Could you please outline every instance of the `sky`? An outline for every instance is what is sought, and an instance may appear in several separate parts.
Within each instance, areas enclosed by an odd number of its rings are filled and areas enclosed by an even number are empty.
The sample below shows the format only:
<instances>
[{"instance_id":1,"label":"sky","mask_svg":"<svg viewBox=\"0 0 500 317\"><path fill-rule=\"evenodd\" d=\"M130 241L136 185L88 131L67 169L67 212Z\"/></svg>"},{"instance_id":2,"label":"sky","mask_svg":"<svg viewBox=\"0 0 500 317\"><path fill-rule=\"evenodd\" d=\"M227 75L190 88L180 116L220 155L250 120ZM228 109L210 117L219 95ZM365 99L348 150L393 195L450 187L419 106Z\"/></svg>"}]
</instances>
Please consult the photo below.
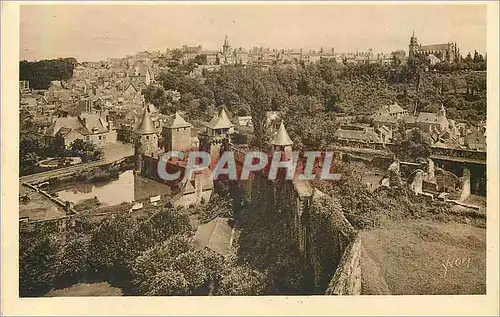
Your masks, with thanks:
<instances>
[{"instance_id":1,"label":"sky","mask_svg":"<svg viewBox=\"0 0 500 317\"><path fill-rule=\"evenodd\" d=\"M247 48L258 46L277 48L334 49L337 52L348 52L365 51L370 48L375 52L389 52L399 49L408 50L409 39L413 31L422 45L456 42L462 54L476 50L483 54L486 50L486 6L466 4L383 5L305 4L290 3L285 4L166 4L153 3L148 5L87 5L83 4L71 5L22 5L20 15L20 59L35 60L62 57L74 57L79 61L91 61L124 56L146 50L152 51L178 47L184 44L190 46L200 45L208 49L221 49L226 33L231 46Z\"/></svg>"}]
</instances>

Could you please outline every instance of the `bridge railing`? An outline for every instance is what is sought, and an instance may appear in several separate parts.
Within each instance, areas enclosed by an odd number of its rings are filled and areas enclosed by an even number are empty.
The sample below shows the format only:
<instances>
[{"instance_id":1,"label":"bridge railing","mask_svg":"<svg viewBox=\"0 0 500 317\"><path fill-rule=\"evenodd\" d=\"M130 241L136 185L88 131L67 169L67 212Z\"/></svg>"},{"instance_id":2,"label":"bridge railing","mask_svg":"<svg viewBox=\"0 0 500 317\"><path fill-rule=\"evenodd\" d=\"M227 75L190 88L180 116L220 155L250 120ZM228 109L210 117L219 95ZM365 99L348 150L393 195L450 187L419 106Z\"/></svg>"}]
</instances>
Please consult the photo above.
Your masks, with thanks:
<instances>
[{"instance_id":1,"label":"bridge railing","mask_svg":"<svg viewBox=\"0 0 500 317\"><path fill-rule=\"evenodd\" d=\"M431 154L433 155L437 155L462 158L486 161L486 159L487 153L483 151L478 151L463 149L455 149L435 147L431 147Z\"/></svg>"}]
</instances>

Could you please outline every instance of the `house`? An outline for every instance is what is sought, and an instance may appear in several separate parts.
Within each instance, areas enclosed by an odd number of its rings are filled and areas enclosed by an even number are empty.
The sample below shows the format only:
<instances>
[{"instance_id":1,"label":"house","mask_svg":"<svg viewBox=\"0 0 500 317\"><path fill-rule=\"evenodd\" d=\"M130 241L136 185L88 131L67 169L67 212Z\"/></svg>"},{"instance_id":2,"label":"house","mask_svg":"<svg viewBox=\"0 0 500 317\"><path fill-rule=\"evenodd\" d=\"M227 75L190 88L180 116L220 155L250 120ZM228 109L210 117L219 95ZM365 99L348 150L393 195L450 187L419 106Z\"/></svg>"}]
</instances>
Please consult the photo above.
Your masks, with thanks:
<instances>
[{"instance_id":1,"label":"house","mask_svg":"<svg viewBox=\"0 0 500 317\"><path fill-rule=\"evenodd\" d=\"M78 116L68 116L55 118L52 123L47 129L44 134L48 142L54 142L58 147L69 148L72 142L78 139L91 142L100 147L110 143L116 143L117 137L116 131L114 130L112 121L107 119L105 113L94 113L84 112Z\"/></svg>"},{"instance_id":2,"label":"house","mask_svg":"<svg viewBox=\"0 0 500 317\"><path fill-rule=\"evenodd\" d=\"M123 97L124 101L131 101L136 104L140 104L143 102L144 98L142 94L141 95L141 90L140 86L137 85L137 83L129 83L127 87L123 92Z\"/></svg>"},{"instance_id":3,"label":"house","mask_svg":"<svg viewBox=\"0 0 500 317\"><path fill-rule=\"evenodd\" d=\"M279 119L281 114L280 113L279 111L266 111L266 119L267 124L268 124L274 121Z\"/></svg>"},{"instance_id":4,"label":"house","mask_svg":"<svg viewBox=\"0 0 500 317\"><path fill-rule=\"evenodd\" d=\"M388 115L392 117L400 118L403 116L408 115L408 111L404 109L396 103L395 103L391 105L382 106L376 113L375 111L375 116L382 115Z\"/></svg>"},{"instance_id":5,"label":"house","mask_svg":"<svg viewBox=\"0 0 500 317\"><path fill-rule=\"evenodd\" d=\"M486 143L486 137L484 133L482 132L480 128L475 128L471 130L469 134L465 136L465 143L468 148L472 150L482 151L486 151L487 146Z\"/></svg>"},{"instance_id":6,"label":"house","mask_svg":"<svg viewBox=\"0 0 500 317\"><path fill-rule=\"evenodd\" d=\"M415 125L423 131L430 133L433 129L437 129L439 131L443 131L449 128L449 124L444 107L442 107L437 114L433 113L425 112L420 112L417 117L415 121Z\"/></svg>"},{"instance_id":7,"label":"house","mask_svg":"<svg viewBox=\"0 0 500 317\"><path fill-rule=\"evenodd\" d=\"M381 126L385 126L393 129L397 128L398 122L398 118L387 113L382 114L378 113L376 113L373 117L373 122L376 129L380 128Z\"/></svg>"},{"instance_id":8,"label":"house","mask_svg":"<svg viewBox=\"0 0 500 317\"><path fill-rule=\"evenodd\" d=\"M384 125L381 125L377 130L378 134L379 132L380 139L382 143L389 143L392 141L393 135L393 130L390 128Z\"/></svg>"},{"instance_id":9,"label":"house","mask_svg":"<svg viewBox=\"0 0 500 317\"><path fill-rule=\"evenodd\" d=\"M380 142L380 138L375 131L371 128L366 128L363 130L348 130L340 128L335 131L334 136L337 140L350 142L355 141L353 142L372 143L376 143Z\"/></svg>"}]
</instances>

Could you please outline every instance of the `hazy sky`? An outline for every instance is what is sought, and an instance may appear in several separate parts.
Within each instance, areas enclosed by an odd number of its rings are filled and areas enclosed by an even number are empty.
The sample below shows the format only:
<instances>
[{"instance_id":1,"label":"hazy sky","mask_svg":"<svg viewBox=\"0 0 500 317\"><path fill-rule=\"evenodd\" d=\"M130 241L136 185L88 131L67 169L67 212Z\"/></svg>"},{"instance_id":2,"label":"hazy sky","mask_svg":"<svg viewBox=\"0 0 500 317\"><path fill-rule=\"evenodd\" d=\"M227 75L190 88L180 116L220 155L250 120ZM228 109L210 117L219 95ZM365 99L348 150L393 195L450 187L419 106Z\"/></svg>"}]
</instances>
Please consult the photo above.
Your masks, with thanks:
<instances>
[{"instance_id":1,"label":"hazy sky","mask_svg":"<svg viewBox=\"0 0 500 317\"><path fill-rule=\"evenodd\" d=\"M179 47L183 44L194 46L200 44L209 49L219 49L227 33L231 47L249 47L259 46L281 48L327 49L334 47L337 52L363 51L371 48L376 52L388 52L398 49L408 50L409 38L413 30L421 44L436 44L451 41L457 42L462 54L476 49L482 53L486 52L486 5L430 5L350 5L316 4L312 5L296 4L242 4L138 5L79 5L22 5L21 10L21 59L39 59L71 56L80 61L101 59L109 57L120 57L140 51Z\"/></svg>"}]
</instances>

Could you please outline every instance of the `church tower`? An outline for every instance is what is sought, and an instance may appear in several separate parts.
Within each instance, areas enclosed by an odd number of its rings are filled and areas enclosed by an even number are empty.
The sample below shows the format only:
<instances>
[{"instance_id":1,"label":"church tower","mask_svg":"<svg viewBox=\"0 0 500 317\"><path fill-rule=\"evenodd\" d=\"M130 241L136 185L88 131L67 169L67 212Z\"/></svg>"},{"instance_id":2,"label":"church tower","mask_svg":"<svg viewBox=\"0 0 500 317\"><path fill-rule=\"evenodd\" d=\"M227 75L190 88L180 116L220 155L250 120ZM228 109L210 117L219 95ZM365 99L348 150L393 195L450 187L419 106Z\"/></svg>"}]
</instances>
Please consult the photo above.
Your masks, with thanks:
<instances>
[{"instance_id":1,"label":"church tower","mask_svg":"<svg viewBox=\"0 0 500 317\"><path fill-rule=\"evenodd\" d=\"M223 46L223 52L222 50L223 55L227 55L226 56L230 54L230 46L229 44L227 35L226 34Z\"/></svg>"},{"instance_id":2,"label":"church tower","mask_svg":"<svg viewBox=\"0 0 500 317\"><path fill-rule=\"evenodd\" d=\"M415 35L414 30L413 33L410 39L409 50L409 56L412 57L418 53L418 41Z\"/></svg>"},{"instance_id":3,"label":"church tower","mask_svg":"<svg viewBox=\"0 0 500 317\"><path fill-rule=\"evenodd\" d=\"M156 129L155 129L147 108L146 108L143 115L142 119L138 127L135 132L135 152L136 166L135 170L137 173L141 173L143 169L143 162L145 156L156 157L158 153L158 135Z\"/></svg>"},{"instance_id":4,"label":"church tower","mask_svg":"<svg viewBox=\"0 0 500 317\"><path fill-rule=\"evenodd\" d=\"M284 152L286 158L291 158L292 148L293 142L290 137L286 130L283 122L281 122L279 129L271 143L273 151L277 151Z\"/></svg>"}]
</instances>

